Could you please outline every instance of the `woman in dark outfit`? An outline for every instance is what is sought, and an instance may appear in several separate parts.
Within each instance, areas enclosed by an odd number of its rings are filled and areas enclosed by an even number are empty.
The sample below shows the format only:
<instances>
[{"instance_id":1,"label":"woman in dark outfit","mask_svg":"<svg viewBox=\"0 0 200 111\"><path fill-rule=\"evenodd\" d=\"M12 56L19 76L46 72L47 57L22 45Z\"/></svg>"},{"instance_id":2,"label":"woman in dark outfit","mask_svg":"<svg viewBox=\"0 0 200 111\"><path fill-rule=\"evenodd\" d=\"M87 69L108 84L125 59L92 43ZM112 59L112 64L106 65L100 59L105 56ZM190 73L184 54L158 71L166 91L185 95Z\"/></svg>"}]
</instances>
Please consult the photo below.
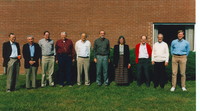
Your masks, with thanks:
<instances>
[{"instance_id":1,"label":"woman in dark outfit","mask_svg":"<svg viewBox=\"0 0 200 111\"><path fill-rule=\"evenodd\" d=\"M115 68L115 82L119 85L128 85L128 70L131 66L129 56L130 58L129 46L125 44L125 38L122 36L120 36L118 40L118 45L115 45L114 48L114 56L113 61Z\"/></svg>"}]
</instances>

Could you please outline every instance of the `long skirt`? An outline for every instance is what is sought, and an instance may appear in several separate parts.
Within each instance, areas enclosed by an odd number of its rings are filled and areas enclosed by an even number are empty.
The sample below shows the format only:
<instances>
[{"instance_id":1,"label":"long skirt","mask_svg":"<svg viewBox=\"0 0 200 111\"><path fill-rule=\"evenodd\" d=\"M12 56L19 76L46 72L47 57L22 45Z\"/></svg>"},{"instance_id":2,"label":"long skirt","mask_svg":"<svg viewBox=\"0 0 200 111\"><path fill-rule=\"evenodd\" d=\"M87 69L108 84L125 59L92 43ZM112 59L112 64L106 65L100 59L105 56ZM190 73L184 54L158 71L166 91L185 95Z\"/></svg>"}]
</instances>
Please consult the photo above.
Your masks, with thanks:
<instances>
[{"instance_id":1,"label":"long skirt","mask_svg":"<svg viewBox=\"0 0 200 111\"><path fill-rule=\"evenodd\" d=\"M124 56L122 55L120 55L117 68L115 70L115 82L118 84L127 84L128 82L128 68L127 67L129 66L125 67L124 66Z\"/></svg>"}]
</instances>

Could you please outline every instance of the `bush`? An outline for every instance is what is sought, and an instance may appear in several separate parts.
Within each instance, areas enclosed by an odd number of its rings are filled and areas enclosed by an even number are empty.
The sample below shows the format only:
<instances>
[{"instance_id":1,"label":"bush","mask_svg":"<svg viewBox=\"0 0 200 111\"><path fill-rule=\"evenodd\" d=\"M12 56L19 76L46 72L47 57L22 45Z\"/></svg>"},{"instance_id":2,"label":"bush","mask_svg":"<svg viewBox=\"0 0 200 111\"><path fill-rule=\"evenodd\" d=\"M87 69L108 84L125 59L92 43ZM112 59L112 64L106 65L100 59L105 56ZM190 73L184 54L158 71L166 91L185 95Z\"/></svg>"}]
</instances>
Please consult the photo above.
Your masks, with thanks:
<instances>
[{"instance_id":1,"label":"bush","mask_svg":"<svg viewBox=\"0 0 200 111\"><path fill-rule=\"evenodd\" d=\"M187 63L187 67L186 72L187 80L195 80L195 73L196 69L195 64L196 59L195 57L196 53L191 51L188 57ZM130 82L131 82L136 79L136 74L137 70L136 69L135 57L134 50L136 49L131 49L130 52L131 69L129 71L129 76ZM96 78L96 65L93 60L94 59L93 52L94 51L91 51L90 66L90 78L91 82L95 82ZM114 79L114 69L112 61L113 61L113 48L111 48L110 51L110 57L111 61L109 65L109 77L110 81L113 81ZM172 70L171 62L172 58L170 54L169 63L169 64L166 68L166 72L168 76L168 80L172 81L171 80ZM76 83L77 72L77 68L76 61L73 65L72 73L73 82ZM150 72L151 81L153 78L153 65L151 65L149 66ZM56 63L55 69L56 73L58 72L58 67ZM180 80L180 74L178 74L178 83ZM58 74L56 74L55 73L55 78L58 78Z\"/></svg>"}]
</instances>

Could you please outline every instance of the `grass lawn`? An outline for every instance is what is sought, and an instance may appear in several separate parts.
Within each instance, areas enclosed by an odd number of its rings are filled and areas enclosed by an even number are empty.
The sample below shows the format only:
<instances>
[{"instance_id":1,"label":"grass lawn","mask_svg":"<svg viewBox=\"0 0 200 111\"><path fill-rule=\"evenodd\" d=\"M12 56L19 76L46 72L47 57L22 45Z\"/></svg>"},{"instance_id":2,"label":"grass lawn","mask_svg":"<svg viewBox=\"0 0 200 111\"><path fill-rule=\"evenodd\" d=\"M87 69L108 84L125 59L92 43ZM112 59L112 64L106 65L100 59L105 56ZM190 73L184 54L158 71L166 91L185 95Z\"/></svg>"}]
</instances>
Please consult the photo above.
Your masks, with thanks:
<instances>
[{"instance_id":1,"label":"grass lawn","mask_svg":"<svg viewBox=\"0 0 200 111\"><path fill-rule=\"evenodd\" d=\"M182 92L181 88L178 86L175 92L169 92L170 86L171 86L169 82L164 89L159 88L155 89L152 83L150 88L147 88L144 84L140 87L136 86L136 82L135 81L128 86L116 86L114 82L111 83L110 86L104 86L98 87L95 82L90 86L79 86L75 85L71 87L66 86L62 88L58 87L50 87L34 89L28 90L24 88L25 82L25 75L20 75L18 80L18 84L17 91L9 93L5 93L6 79L6 75L0 75L0 111L7 111L11 110L18 111L196 111L196 100L195 81L186 81L188 92ZM40 80L40 74L37 79Z\"/></svg>"}]
</instances>

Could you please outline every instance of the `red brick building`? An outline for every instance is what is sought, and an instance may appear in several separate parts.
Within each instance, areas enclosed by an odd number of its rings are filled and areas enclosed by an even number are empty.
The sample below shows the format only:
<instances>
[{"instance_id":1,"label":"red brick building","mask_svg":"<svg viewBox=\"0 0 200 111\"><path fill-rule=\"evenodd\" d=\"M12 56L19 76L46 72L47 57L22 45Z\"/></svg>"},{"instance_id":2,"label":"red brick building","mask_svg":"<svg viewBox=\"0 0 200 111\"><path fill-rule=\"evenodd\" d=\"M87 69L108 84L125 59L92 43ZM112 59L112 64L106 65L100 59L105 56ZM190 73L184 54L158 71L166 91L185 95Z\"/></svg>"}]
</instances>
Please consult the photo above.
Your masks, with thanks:
<instances>
[{"instance_id":1,"label":"red brick building","mask_svg":"<svg viewBox=\"0 0 200 111\"><path fill-rule=\"evenodd\" d=\"M17 35L17 40L21 46L26 42L26 35L34 35L36 42L43 37L43 32L46 30L50 31L52 39L56 41L60 38L60 32L65 30L68 34L68 37L73 40L73 42L77 41L81 32L85 32L89 35L89 39L92 43L97 37L100 30L106 30L106 37L111 41L111 47L113 47L117 42L118 37L121 35L125 36L128 45L132 48L140 41L140 35L147 35L149 38L149 43L151 44L156 41L156 37L159 32L163 33L165 37L165 41L170 44L171 41L176 38L176 34L177 30L181 29L185 30L186 39L191 42L192 51L194 47L194 34L195 12L195 0L0 0L0 44L8 40L8 33L13 32ZM3 68L1 68L0 73L3 73ZM0 47L0 53L2 50ZM23 73L23 70L20 72Z\"/></svg>"}]
</instances>

